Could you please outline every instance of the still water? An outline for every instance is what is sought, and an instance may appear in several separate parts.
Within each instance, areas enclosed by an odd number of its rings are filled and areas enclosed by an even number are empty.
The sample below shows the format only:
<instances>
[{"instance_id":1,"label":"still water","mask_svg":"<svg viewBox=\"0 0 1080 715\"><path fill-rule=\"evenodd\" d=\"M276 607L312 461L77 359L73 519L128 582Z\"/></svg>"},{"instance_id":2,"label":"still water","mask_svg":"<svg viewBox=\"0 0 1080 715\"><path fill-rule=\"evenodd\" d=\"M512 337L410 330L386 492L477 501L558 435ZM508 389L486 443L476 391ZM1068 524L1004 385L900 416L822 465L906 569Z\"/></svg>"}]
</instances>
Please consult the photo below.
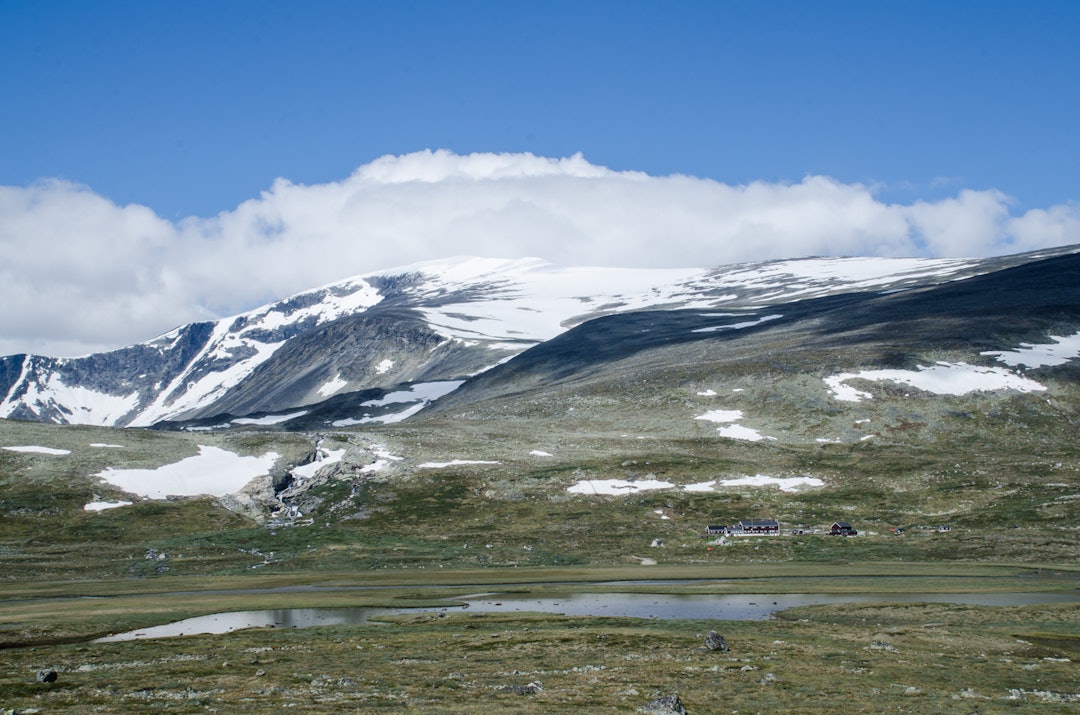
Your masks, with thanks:
<instances>
[{"instance_id":1,"label":"still water","mask_svg":"<svg viewBox=\"0 0 1080 715\"><path fill-rule=\"evenodd\" d=\"M367 624L375 616L389 614L440 612L540 612L575 616L597 616L700 620L763 620L782 610L799 606L853 602L933 602L996 606L1010 606L1080 602L1080 590L1049 592L883 594L738 594L716 595L630 594L620 593L574 594L540 598L526 594L480 594L454 599L454 606L406 609L370 608L301 608L228 612L197 617L102 638L94 642L113 642L198 634L221 634L248 628L304 628L317 626Z\"/></svg>"}]
</instances>

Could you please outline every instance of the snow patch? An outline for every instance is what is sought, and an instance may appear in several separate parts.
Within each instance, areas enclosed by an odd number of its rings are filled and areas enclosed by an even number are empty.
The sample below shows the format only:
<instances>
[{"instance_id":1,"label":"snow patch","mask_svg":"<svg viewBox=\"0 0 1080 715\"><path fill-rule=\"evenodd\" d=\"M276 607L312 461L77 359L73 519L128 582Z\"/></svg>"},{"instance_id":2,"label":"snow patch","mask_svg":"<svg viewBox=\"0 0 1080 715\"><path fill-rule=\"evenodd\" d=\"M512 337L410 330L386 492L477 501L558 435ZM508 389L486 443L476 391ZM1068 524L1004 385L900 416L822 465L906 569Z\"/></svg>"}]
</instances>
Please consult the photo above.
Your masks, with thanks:
<instances>
[{"instance_id":1,"label":"snow patch","mask_svg":"<svg viewBox=\"0 0 1080 715\"><path fill-rule=\"evenodd\" d=\"M746 427L741 425L727 425L717 429L718 434L722 437L755 442L765 440L775 441L776 438L763 435L755 429Z\"/></svg>"},{"instance_id":2,"label":"snow patch","mask_svg":"<svg viewBox=\"0 0 1080 715\"><path fill-rule=\"evenodd\" d=\"M848 402L859 402L865 399L872 399L873 395L871 393L859 390L849 385L845 384L845 381L860 376L853 373L843 373L823 379L825 383L836 400Z\"/></svg>"},{"instance_id":3,"label":"snow patch","mask_svg":"<svg viewBox=\"0 0 1080 715\"><path fill-rule=\"evenodd\" d=\"M90 443L88 446L98 448L125 448L125 446L116 444L98 443Z\"/></svg>"},{"instance_id":4,"label":"snow patch","mask_svg":"<svg viewBox=\"0 0 1080 715\"><path fill-rule=\"evenodd\" d=\"M391 392L376 400L370 400L360 404L365 407L381 407L393 404L416 403L401 411L374 416L366 415L360 418L348 418L334 421L332 425L337 428L369 423L386 424L397 423L418 412L436 400L458 388L464 381L456 380L414 384L406 390Z\"/></svg>"},{"instance_id":5,"label":"snow patch","mask_svg":"<svg viewBox=\"0 0 1080 715\"><path fill-rule=\"evenodd\" d=\"M939 362L932 366L920 366L915 370L870 370L857 373L843 373L823 379L837 400L857 402L872 397L869 393L855 389L843 384L848 380L857 379L895 382L938 395L964 395L972 392L1005 390L1010 389L1022 392L1042 391L1046 389L1043 385L1003 368L973 366L962 362L958 363Z\"/></svg>"},{"instance_id":6,"label":"snow patch","mask_svg":"<svg viewBox=\"0 0 1080 715\"><path fill-rule=\"evenodd\" d=\"M699 396L708 397L712 397L717 395L718 393L711 389L706 389L706 390L695 393Z\"/></svg>"},{"instance_id":7,"label":"snow patch","mask_svg":"<svg viewBox=\"0 0 1080 715\"><path fill-rule=\"evenodd\" d=\"M346 449L334 450L328 450L318 449L315 460L310 463L293 468L289 471L295 478L304 479L309 479L315 476L316 473L324 467L332 465L341 461L345 455L347 451Z\"/></svg>"},{"instance_id":8,"label":"snow patch","mask_svg":"<svg viewBox=\"0 0 1080 715\"><path fill-rule=\"evenodd\" d=\"M372 446L372 453L377 457L376 461L361 468L360 472L366 474L373 473L381 470L388 466L392 461L401 461L405 458L390 453L385 447L379 445Z\"/></svg>"},{"instance_id":9,"label":"snow patch","mask_svg":"<svg viewBox=\"0 0 1080 715\"><path fill-rule=\"evenodd\" d=\"M604 480L582 480L567 488L568 493L596 495L620 495L645 491L673 488L677 485L671 483L657 480L643 480L631 481L619 479L608 479Z\"/></svg>"},{"instance_id":10,"label":"snow patch","mask_svg":"<svg viewBox=\"0 0 1080 715\"><path fill-rule=\"evenodd\" d=\"M1031 368L1060 365L1080 356L1080 332L1072 335L1063 337L1049 336L1052 343L1046 344L1023 343L1019 348L1011 351L992 351L982 352L981 355L996 356L997 360L1013 367L1022 365Z\"/></svg>"},{"instance_id":11,"label":"snow patch","mask_svg":"<svg viewBox=\"0 0 1080 715\"><path fill-rule=\"evenodd\" d=\"M318 388L318 394L323 397L329 397L336 393L346 386L349 383L338 375L335 378L329 381Z\"/></svg>"},{"instance_id":12,"label":"snow patch","mask_svg":"<svg viewBox=\"0 0 1080 715\"><path fill-rule=\"evenodd\" d=\"M411 403L419 400L429 402L448 394L459 387L465 381L440 381L427 383L418 383L411 386L406 390L388 393L379 399L363 402L360 406L382 406L399 403Z\"/></svg>"},{"instance_id":13,"label":"snow patch","mask_svg":"<svg viewBox=\"0 0 1080 715\"><path fill-rule=\"evenodd\" d=\"M743 415L742 411L738 410L712 410L696 417L693 419L708 421L718 423L728 423L735 422L742 419Z\"/></svg>"},{"instance_id":14,"label":"snow patch","mask_svg":"<svg viewBox=\"0 0 1080 715\"><path fill-rule=\"evenodd\" d=\"M738 330L756 326L783 317L782 314L773 314L751 321L745 321L726 325L714 326L692 330L693 333L702 333L717 332L721 330Z\"/></svg>"},{"instance_id":15,"label":"snow patch","mask_svg":"<svg viewBox=\"0 0 1080 715\"><path fill-rule=\"evenodd\" d=\"M199 454L156 469L107 469L95 475L126 492L153 499L163 499L170 495L181 496L209 495L214 496L224 496L238 491L254 478L268 473L279 457L278 453L270 452L260 456L243 457L219 448L199 445Z\"/></svg>"},{"instance_id":16,"label":"snow patch","mask_svg":"<svg viewBox=\"0 0 1080 715\"><path fill-rule=\"evenodd\" d=\"M759 474L752 476L745 476L690 484L679 487L671 483L654 480L632 481L615 479L579 481L566 490L570 493L604 495L617 495L649 490L678 488L685 492L698 493L716 492L722 488L745 487L776 487L785 492L794 492L804 488L825 486L825 482L821 479L807 476L793 477L773 477ZM657 514L666 514L661 510L653 510Z\"/></svg>"},{"instance_id":17,"label":"snow patch","mask_svg":"<svg viewBox=\"0 0 1080 715\"><path fill-rule=\"evenodd\" d=\"M532 456L547 457L552 457L552 454L544 451L538 450L533 450L528 453Z\"/></svg>"},{"instance_id":18,"label":"snow patch","mask_svg":"<svg viewBox=\"0 0 1080 715\"><path fill-rule=\"evenodd\" d=\"M6 446L1 449L15 452L43 454L61 456L71 454L70 450L60 449L38 446Z\"/></svg>"},{"instance_id":19,"label":"snow patch","mask_svg":"<svg viewBox=\"0 0 1080 715\"><path fill-rule=\"evenodd\" d=\"M384 359L377 364L375 368L376 374L382 375L389 371L393 367L394 363L393 361L388 359Z\"/></svg>"},{"instance_id":20,"label":"snow patch","mask_svg":"<svg viewBox=\"0 0 1080 715\"><path fill-rule=\"evenodd\" d=\"M102 501L94 501L83 506L84 511L99 512L105 510L131 505L133 503L129 501L106 502Z\"/></svg>"},{"instance_id":21,"label":"snow patch","mask_svg":"<svg viewBox=\"0 0 1080 715\"><path fill-rule=\"evenodd\" d=\"M279 327L296 324L314 317L317 325L329 322L343 316L364 311L380 302L383 298L374 287L361 278L353 278L346 282L327 285L320 288L302 293L269 306L257 309L242 316L249 318L252 328L263 330L272 330ZM310 306L286 313L284 307L300 296L307 296L323 292L318 302Z\"/></svg>"},{"instance_id":22,"label":"snow patch","mask_svg":"<svg viewBox=\"0 0 1080 715\"><path fill-rule=\"evenodd\" d=\"M695 419L724 424L724 426L717 428L717 432L723 437L748 441L775 440L775 438L763 436L757 430L736 424L731 424L743 418L743 413L739 410L713 410L695 417Z\"/></svg>"},{"instance_id":23,"label":"snow patch","mask_svg":"<svg viewBox=\"0 0 1080 715\"><path fill-rule=\"evenodd\" d=\"M272 425L282 423L307 414L308 410L304 410L296 412L280 415L269 415L258 418L240 418L232 420L231 424L238 425Z\"/></svg>"}]
</instances>

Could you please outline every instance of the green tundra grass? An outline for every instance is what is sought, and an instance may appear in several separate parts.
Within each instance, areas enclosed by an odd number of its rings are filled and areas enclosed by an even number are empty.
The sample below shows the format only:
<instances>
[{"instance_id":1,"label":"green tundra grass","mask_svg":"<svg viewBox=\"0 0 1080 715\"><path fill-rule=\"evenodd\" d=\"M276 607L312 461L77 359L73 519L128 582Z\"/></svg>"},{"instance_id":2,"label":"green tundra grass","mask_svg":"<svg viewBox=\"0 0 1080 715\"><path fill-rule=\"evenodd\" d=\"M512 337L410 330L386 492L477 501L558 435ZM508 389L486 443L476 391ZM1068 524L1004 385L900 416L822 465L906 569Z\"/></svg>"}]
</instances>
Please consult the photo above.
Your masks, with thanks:
<instances>
[{"instance_id":1,"label":"green tundra grass","mask_svg":"<svg viewBox=\"0 0 1080 715\"><path fill-rule=\"evenodd\" d=\"M690 713L1067 713L1080 703L1076 672L1080 606L989 607L931 604L856 604L800 608L762 622L636 620L527 614L425 613L382 618L380 623L98 644L97 636L218 611L317 606L420 606L469 593L510 588L540 593L611 590L694 593L877 592L1076 590L1080 541L1080 474L1070 389L1051 395L932 400L900 394L842 409L824 398L812 379L705 375L692 364L664 391L639 386L627 372L619 389L567 384L536 405L498 403L375 429L334 431L325 438L362 456L311 488L303 520L268 522L219 498L135 500L93 476L105 468L151 468L179 461L209 444L243 454L280 453L282 464L294 464L313 447L315 435L258 430L192 434L0 422L0 446L38 445L71 451L63 456L0 451L0 710L58 713L117 712L531 712L630 712L657 695L678 693ZM585 479L660 479L678 486L752 474L820 477L826 485L815 489L740 488L707 493L670 489L615 496L570 494L566 488ZM711 407L743 410L748 424L777 439L751 443L717 438L715 425L693 419ZM778 518L785 533L714 543L704 527L758 517ZM383 471L365 475L359 467L373 444L403 458ZM699 650L709 629L723 633L733 648L726 654ZM81 508L90 500L127 498L136 504L95 514ZM721 383L735 389L723 404L705 403L696 392ZM854 539L822 534L834 520L852 521L860 531ZM418 465L456 459L493 461L426 470ZM37 682L39 670L56 670L56 682ZM309 584L333 587L314 591L279 590ZM124 449L94 448L91 443L124 444Z\"/></svg>"}]
</instances>

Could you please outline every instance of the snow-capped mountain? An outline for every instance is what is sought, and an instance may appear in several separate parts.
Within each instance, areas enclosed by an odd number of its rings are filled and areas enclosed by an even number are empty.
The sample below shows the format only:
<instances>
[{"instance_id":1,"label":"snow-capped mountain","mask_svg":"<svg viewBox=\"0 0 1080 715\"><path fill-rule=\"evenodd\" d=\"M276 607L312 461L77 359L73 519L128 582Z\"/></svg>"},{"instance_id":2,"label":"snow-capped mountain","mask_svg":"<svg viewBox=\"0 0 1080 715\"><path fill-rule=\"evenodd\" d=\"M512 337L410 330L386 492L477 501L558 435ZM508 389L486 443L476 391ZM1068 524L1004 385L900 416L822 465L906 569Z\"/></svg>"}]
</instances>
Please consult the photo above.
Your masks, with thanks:
<instances>
[{"instance_id":1,"label":"snow-capped mountain","mask_svg":"<svg viewBox=\"0 0 1080 715\"><path fill-rule=\"evenodd\" d=\"M759 308L845 293L893 292L954 281L1047 257L1045 252L996 260L839 258L790 260L707 269L560 268L535 259L515 260L456 258L367 274L302 293L233 317L182 326L150 341L113 351L74 358L17 355L0 358L0 417L107 426L148 426L164 421L203 419L221 415L275 421L251 415L315 410L318 405L337 405L338 424L354 424L371 419L371 411L411 400L394 397L411 393L421 407L464 381L596 317L642 311L696 310L722 313L724 325L701 328L719 330L768 318ZM353 419L340 420L341 405L347 405Z\"/></svg>"}]
</instances>

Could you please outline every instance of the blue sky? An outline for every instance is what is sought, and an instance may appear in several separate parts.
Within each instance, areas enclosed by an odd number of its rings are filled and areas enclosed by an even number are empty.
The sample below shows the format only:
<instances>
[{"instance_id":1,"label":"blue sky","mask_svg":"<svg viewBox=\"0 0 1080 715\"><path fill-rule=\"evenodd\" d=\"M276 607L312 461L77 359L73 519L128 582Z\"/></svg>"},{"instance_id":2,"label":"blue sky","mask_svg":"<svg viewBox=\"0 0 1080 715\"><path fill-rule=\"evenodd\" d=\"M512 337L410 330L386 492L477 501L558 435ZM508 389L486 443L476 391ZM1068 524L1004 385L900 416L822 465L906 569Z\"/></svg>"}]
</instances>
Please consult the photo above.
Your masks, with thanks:
<instances>
[{"instance_id":1,"label":"blue sky","mask_svg":"<svg viewBox=\"0 0 1080 715\"><path fill-rule=\"evenodd\" d=\"M684 173L736 184L756 180L799 181L807 173L879 185L884 196L935 196L958 188L999 189L1025 206L1045 206L1076 198L1080 158L1080 3L1070 2L324 2L3 2L0 10L0 184L23 185L46 176L76 181L121 204L144 203L166 218L214 215L260 193L278 176L307 184L338 180L378 156L441 148L458 152L527 152L555 158L581 152L592 164L659 175Z\"/></svg>"},{"instance_id":2,"label":"blue sky","mask_svg":"<svg viewBox=\"0 0 1080 715\"><path fill-rule=\"evenodd\" d=\"M82 353L145 340L184 322L229 315L310 287L370 271L452 255L535 256L566 265L697 266L816 255L987 256L1080 242L1080 2L946 1L692 2L487 2L67 1L1 0L0 5L0 306L0 352Z\"/></svg>"}]
</instances>

